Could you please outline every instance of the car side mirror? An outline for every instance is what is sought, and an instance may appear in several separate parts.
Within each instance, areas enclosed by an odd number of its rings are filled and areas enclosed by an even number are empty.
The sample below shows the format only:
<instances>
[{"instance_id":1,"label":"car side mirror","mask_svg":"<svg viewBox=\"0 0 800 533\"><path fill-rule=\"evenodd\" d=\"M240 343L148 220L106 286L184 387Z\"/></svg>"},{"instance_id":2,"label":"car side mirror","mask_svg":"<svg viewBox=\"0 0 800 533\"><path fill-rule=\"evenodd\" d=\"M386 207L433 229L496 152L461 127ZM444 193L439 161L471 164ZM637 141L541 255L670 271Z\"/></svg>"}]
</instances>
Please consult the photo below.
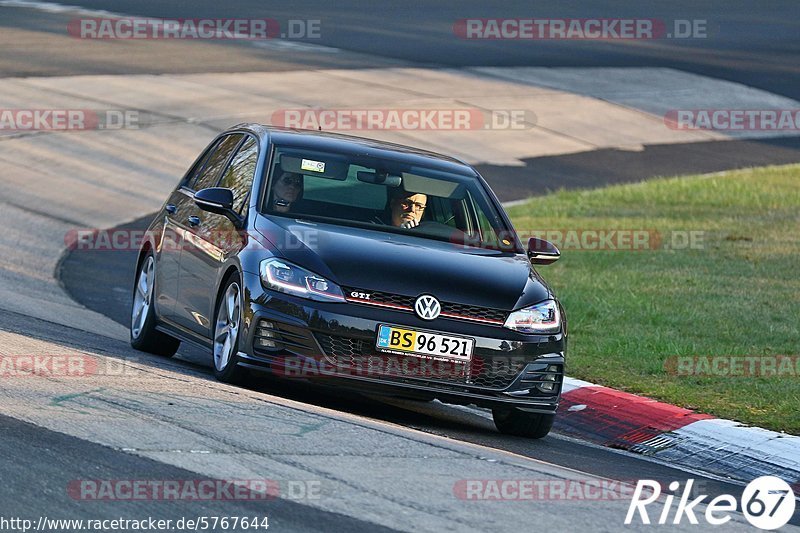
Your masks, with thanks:
<instances>
[{"instance_id":1,"label":"car side mirror","mask_svg":"<svg viewBox=\"0 0 800 533\"><path fill-rule=\"evenodd\" d=\"M560 258L560 252L556 246L547 240L533 237L528 240L528 249L527 254L531 263L535 265L548 265L553 263Z\"/></svg>"},{"instance_id":2,"label":"car side mirror","mask_svg":"<svg viewBox=\"0 0 800 533\"><path fill-rule=\"evenodd\" d=\"M225 216L230 219L238 229L243 225L243 219L233 209L234 198L232 189L217 187L203 189L194 193L194 200L197 206L202 210Z\"/></svg>"}]
</instances>

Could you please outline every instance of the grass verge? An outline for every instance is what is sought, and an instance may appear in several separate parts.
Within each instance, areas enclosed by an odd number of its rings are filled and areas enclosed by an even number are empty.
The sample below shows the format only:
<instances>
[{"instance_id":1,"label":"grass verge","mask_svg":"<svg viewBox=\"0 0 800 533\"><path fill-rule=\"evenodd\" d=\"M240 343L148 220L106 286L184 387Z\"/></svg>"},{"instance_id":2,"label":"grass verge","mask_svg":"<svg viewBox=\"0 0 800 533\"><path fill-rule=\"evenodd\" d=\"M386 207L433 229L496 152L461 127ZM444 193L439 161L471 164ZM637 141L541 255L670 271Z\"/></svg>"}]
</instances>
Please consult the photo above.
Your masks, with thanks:
<instances>
[{"instance_id":1,"label":"grass verge","mask_svg":"<svg viewBox=\"0 0 800 533\"><path fill-rule=\"evenodd\" d=\"M520 236L545 233L562 247L562 257L556 264L538 269L561 299L569 317L568 375L734 420L800 435L800 164L738 171L715 175L662 179L589 191L561 191L508 209ZM600 232L617 231L599 242Z\"/></svg>"}]
</instances>

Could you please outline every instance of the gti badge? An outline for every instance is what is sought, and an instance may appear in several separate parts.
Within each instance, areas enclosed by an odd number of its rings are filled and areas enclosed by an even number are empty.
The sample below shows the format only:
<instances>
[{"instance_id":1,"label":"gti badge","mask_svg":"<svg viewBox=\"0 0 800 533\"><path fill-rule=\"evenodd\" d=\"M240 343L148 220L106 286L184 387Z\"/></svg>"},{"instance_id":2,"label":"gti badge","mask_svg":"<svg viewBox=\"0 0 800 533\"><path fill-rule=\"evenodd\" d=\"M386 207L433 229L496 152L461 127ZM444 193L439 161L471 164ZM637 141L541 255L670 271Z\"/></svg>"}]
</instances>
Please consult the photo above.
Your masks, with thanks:
<instances>
[{"instance_id":1,"label":"gti badge","mask_svg":"<svg viewBox=\"0 0 800 533\"><path fill-rule=\"evenodd\" d=\"M441 311L441 306L439 301L434 296L428 295L423 295L418 297L415 303L415 313L421 318L425 320L433 320L437 318Z\"/></svg>"}]
</instances>

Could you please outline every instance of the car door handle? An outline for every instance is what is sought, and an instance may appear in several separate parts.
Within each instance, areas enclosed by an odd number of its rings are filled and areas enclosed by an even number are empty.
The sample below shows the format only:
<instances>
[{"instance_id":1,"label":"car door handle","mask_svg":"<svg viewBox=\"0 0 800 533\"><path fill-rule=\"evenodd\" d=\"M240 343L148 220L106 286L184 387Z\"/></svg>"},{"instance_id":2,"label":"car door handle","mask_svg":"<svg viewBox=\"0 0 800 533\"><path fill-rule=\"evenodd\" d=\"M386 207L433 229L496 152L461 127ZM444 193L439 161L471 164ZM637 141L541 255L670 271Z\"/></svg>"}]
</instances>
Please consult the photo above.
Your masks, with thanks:
<instances>
[{"instance_id":1,"label":"car door handle","mask_svg":"<svg viewBox=\"0 0 800 533\"><path fill-rule=\"evenodd\" d=\"M177 207L173 204L168 204L165 206L165 210L169 213L174 215L177 211Z\"/></svg>"},{"instance_id":2,"label":"car door handle","mask_svg":"<svg viewBox=\"0 0 800 533\"><path fill-rule=\"evenodd\" d=\"M194 227L199 225L200 221L199 217L195 216L189 216L187 220L190 226Z\"/></svg>"}]
</instances>

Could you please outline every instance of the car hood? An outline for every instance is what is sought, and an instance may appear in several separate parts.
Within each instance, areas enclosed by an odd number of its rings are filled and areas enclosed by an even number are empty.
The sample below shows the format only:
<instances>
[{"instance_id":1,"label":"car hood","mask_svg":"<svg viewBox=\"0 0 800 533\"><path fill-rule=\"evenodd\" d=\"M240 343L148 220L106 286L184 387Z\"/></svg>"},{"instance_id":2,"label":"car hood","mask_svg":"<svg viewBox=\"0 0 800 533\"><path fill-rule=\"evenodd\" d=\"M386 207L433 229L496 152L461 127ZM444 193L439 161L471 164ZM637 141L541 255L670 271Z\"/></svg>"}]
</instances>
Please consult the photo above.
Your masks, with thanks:
<instances>
[{"instance_id":1,"label":"car hood","mask_svg":"<svg viewBox=\"0 0 800 533\"><path fill-rule=\"evenodd\" d=\"M461 245L408 235L278 217L259 217L255 228L273 244L275 254L319 274L344 287L383 292L415 297L421 294L431 294L446 302L509 310L531 305L551 297L551 292L524 255L466 247Z\"/></svg>"}]
</instances>

